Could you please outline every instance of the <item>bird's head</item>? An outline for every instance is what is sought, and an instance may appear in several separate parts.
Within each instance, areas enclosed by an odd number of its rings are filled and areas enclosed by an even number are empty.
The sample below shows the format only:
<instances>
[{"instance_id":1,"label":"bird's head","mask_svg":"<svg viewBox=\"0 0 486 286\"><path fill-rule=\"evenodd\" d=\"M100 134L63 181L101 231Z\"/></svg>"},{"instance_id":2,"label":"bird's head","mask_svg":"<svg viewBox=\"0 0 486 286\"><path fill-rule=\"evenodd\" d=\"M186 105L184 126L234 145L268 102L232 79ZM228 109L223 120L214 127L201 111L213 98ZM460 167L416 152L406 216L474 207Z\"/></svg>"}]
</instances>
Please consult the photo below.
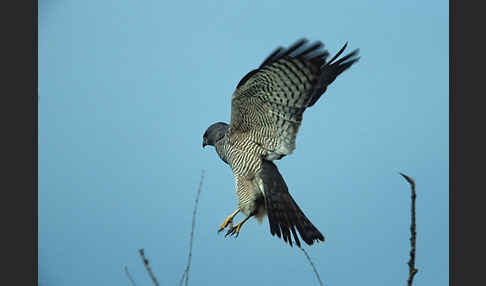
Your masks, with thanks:
<instances>
[{"instance_id":1,"label":"bird's head","mask_svg":"<svg viewBox=\"0 0 486 286\"><path fill-rule=\"evenodd\" d=\"M218 122L209 126L203 136L203 140L202 144L203 148L207 145L214 146L214 144L218 141L223 138L226 132L229 127L229 125L223 122Z\"/></svg>"}]
</instances>

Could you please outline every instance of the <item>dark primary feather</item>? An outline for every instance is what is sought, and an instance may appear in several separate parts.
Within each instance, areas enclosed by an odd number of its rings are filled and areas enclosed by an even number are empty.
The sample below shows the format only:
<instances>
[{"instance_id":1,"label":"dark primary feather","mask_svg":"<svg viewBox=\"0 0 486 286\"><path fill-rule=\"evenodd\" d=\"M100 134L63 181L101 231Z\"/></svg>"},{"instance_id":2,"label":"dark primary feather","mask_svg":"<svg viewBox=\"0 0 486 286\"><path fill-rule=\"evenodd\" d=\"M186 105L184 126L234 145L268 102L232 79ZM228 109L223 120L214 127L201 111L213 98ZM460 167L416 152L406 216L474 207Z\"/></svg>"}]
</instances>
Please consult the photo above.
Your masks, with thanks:
<instances>
[{"instance_id":1,"label":"dark primary feather","mask_svg":"<svg viewBox=\"0 0 486 286\"><path fill-rule=\"evenodd\" d=\"M359 50L357 49L335 62L334 62L343 52L347 46L347 42L336 55L328 62L322 65L320 68L318 84L314 88L313 95L311 96L311 100L308 105L308 107L314 105L321 96L326 90L328 85L330 85L336 78L339 75L350 67L360 59L357 57Z\"/></svg>"},{"instance_id":2,"label":"dark primary feather","mask_svg":"<svg viewBox=\"0 0 486 286\"><path fill-rule=\"evenodd\" d=\"M310 45L307 45L308 40L304 38L296 42L287 49L279 47L264 60L258 69L253 70L246 74L240 81L237 86L238 88L248 81L248 79L264 67L285 58L295 58L310 63L314 76L312 87L309 91L310 93L310 99L306 107L309 107L314 105L326 90L328 85L332 83L336 78L339 75L346 70L352 65L359 60L358 54L359 50L357 49L335 62L334 62L344 51L348 44L347 42L336 55L327 63L326 60L330 54L327 50L323 50L324 46L323 42L317 41Z\"/></svg>"},{"instance_id":3,"label":"dark primary feather","mask_svg":"<svg viewBox=\"0 0 486 286\"><path fill-rule=\"evenodd\" d=\"M310 246L316 241L324 241L324 237L320 232L308 219L293 199L288 191L287 185L273 162L264 160L263 162L261 176L264 186L266 209L270 227L271 234L276 235L292 246L292 235L297 246L301 248L301 244L297 234L296 229L300 234L301 238Z\"/></svg>"}]
</instances>

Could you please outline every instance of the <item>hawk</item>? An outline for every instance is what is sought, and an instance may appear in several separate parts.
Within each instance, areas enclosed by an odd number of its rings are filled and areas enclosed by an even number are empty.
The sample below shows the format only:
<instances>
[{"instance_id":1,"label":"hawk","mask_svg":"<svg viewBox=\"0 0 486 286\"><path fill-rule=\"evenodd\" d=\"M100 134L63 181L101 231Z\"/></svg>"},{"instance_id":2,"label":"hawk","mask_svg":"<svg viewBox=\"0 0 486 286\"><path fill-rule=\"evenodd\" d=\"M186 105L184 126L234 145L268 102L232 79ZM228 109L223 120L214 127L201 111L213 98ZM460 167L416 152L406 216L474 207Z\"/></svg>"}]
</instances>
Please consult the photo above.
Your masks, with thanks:
<instances>
[{"instance_id":1,"label":"hawk","mask_svg":"<svg viewBox=\"0 0 486 286\"><path fill-rule=\"evenodd\" d=\"M301 247L296 228L305 243L311 245L316 241L324 241L324 235L310 222L289 193L288 188L274 161L292 153L295 148L297 134L303 119L304 111L315 104L333 81L343 72L359 60L357 49L339 59L348 43L328 62L329 52L323 49L324 45L319 41L309 44L307 39L301 39L286 49L280 46L265 59L261 65L244 76L237 85L231 100L231 123L217 122L208 127L203 136L202 146L214 146L217 153L222 160L231 167L234 175L238 205L237 209L224 220L217 232L220 232L228 227L227 235L238 235L243 224L253 216L261 223L266 214L268 218L271 234L276 235L292 246L291 232L297 246ZM233 226L233 219L241 211L246 217L240 222Z\"/></svg>"}]
</instances>

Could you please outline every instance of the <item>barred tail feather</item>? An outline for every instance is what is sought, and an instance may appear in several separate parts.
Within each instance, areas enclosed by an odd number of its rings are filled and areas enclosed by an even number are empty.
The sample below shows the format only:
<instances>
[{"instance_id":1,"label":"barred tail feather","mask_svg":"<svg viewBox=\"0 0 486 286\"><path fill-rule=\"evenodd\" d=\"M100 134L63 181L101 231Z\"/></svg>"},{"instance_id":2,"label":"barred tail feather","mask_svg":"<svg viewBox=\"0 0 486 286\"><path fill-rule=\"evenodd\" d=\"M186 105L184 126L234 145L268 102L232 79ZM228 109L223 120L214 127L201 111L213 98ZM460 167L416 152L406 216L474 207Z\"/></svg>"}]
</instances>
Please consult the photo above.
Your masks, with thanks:
<instances>
[{"instance_id":1,"label":"barred tail feather","mask_svg":"<svg viewBox=\"0 0 486 286\"><path fill-rule=\"evenodd\" d=\"M281 238L291 246L293 246L292 235L297 246L301 248L301 244L297 232L298 231L301 237L307 245L312 245L316 241L324 241L324 237L321 233L309 220L301 210L288 191L287 185L273 162L264 160L261 176L264 186L266 209L270 227L271 234L276 235Z\"/></svg>"}]
</instances>

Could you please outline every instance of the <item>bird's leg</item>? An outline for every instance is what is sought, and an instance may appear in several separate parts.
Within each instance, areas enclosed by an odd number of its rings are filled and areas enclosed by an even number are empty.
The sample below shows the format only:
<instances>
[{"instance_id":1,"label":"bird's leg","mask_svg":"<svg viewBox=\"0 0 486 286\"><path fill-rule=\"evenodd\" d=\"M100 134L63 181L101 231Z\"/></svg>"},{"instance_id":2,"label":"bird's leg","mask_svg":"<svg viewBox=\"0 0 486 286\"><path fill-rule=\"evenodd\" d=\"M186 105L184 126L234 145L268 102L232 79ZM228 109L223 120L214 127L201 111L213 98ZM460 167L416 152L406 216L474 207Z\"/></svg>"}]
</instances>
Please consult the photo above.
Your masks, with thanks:
<instances>
[{"instance_id":1,"label":"bird's leg","mask_svg":"<svg viewBox=\"0 0 486 286\"><path fill-rule=\"evenodd\" d=\"M240 210L238 209L236 210L226 218L219 228L218 231L218 233L225 229L228 225L229 223L230 225L230 229L233 228L233 221L234 217L238 214Z\"/></svg>"},{"instance_id":2,"label":"bird's leg","mask_svg":"<svg viewBox=\"0 0 486 286\"><path fill-rule=\"evenodd\" d=\"M250 218L255 214L253 213L252 213L246 217L240 222L235 226L233 227L232 225L226 234L225 237L229 235L233 235L232 236L236 234L236 237L238 237L240 230L243 224Z\"/></svg>"}]
</instances>

